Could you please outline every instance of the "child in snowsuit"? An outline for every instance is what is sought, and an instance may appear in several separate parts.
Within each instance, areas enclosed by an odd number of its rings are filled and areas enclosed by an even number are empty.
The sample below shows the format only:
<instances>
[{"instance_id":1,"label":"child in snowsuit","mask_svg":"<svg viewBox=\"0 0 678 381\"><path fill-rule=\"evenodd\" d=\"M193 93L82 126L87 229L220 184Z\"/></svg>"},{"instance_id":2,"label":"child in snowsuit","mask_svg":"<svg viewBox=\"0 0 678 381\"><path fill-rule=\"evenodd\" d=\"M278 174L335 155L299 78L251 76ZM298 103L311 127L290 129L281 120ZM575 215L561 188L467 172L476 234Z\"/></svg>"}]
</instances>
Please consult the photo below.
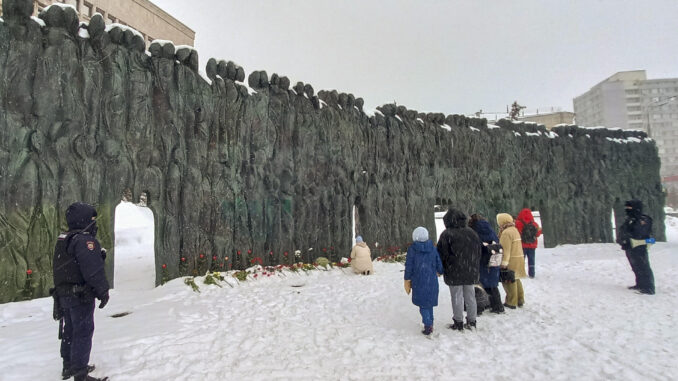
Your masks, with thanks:
<instances>
[{"instance_id":1,"label":"child in snowsuit","mask_svg":"<svg viewBox=\"0 0 678 381\"><path fill-rule=\"evenodd\" d=\"M428 231L423 227L417 227L413 233L413 243L408 249L406 258L404 278L404 284L405 290L409 295L412 291L412 303L419 306L424 326L423 335L430 335L433 330L433 307L438 305L438 300L439 286L437 276L443 272L442 263L438 251L429 238Z\"/></svg>"}]
</instances>

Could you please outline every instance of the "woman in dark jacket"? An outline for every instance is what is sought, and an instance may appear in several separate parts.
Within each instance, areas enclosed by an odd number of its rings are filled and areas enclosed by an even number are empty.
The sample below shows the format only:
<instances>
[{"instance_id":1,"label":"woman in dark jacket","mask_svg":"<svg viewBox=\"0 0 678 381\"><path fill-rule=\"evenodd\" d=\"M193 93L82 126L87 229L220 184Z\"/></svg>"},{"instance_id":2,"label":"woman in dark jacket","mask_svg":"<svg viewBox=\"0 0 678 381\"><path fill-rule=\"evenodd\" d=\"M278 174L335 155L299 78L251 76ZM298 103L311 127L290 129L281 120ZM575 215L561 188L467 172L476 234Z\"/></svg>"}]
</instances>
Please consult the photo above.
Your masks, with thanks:
<instances>
[{"instance_id":1,"label":"woman in dark jacket","mask_svg":"<svg viewBox=\"0 0 678 381\"><path fill-rule=\"evenodd\" d=\"M482 249L480 263L479 273L480 282L489 296L491 309L491 312L498 313L503 313L504 309L498 287L500 271L501 255L499 251L499 239L489 222L483 218L480 214L473 214L468 224L478 235L483 244Z\"/></svg>"},{"instance_id":2,"label":"woman in dark jacket","mask_svg":"<svg viewBox=\"0 0 678 381\"><path fill-rule=\"evenodd\" d=\"M474 286L479 281L479 265L482 245L478 236L475 231L467 226L467 217L463 212L450 208L443 218L446 229L440 236L437 247L443 264L445 282L450 289L453 311L453 324L449 327L456 330L471 329L476 328L477 309ZM463 325L463 318L464 306L467 312L467 324Z\"/></svg>"},{"instance_id":3,"label":"woman in dark jacket","mask_svg":"<svg viewBox=\"0 0 678 381\"><path fill-rule=\"evenodd\" d=\"M405 289L408 294L412 291L412 302L419 307L425 329L421 332L425 335L431 335L433 328L433 307L438 305L438 298L439 288L437 276L443 272L441 260L436 248L428 237L428 231L422 227L417 227L413 233L413 243L408 249L406 258L404 280L405 278Z\"/></svg>"}]
</instances>

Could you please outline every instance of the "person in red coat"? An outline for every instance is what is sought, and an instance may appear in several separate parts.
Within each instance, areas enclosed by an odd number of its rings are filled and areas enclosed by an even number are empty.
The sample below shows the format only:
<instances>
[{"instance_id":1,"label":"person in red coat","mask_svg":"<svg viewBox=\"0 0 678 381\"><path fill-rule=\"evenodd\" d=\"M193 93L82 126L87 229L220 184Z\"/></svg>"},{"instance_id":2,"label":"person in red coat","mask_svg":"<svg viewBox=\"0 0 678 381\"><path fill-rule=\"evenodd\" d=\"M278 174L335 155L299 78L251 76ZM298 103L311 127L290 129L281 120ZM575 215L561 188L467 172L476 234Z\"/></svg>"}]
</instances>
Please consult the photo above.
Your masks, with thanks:
<instances>
[{"instance_id":1,"label":"person in red coat","mask_svg":"<svg viewBox=\"0 0 678 381\"><path fill-rule=\"evenodd\" d=\"M528 263L528 274L530 278L535 278L535 254L538 243L537 239L542 233L541 227L535 222L531 210L527 208L523 208L519 213L515 224L521 236L523 251Z\"/></svg>"}]
</instances>

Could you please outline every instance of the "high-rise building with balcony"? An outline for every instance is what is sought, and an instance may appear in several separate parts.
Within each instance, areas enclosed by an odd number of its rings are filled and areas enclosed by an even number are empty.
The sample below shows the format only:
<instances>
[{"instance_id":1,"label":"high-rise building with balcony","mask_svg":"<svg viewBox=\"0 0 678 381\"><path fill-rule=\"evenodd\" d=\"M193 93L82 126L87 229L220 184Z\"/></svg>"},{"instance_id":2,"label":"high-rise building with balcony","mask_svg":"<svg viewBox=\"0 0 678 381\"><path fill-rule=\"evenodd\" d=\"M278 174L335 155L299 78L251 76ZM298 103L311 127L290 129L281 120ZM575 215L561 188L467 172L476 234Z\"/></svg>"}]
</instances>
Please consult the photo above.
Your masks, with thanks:
<instances>
[{"instance_id":1,"label":"high-rise building with balcony","mask_svg":"<svg viewBox=\"0 0 678 381\"><path fill-rule=\"evenodd\" d=\"M678 78L647 79L645 70L636 70L617 73L597 84L588 91L573 99L576 124L583 126L602 126L610 128L635 129L644 131L656 141L660 158L662 162L661 173L667 187L675 189L676 201L678 205Z\"/></svg>"}]
</instances>

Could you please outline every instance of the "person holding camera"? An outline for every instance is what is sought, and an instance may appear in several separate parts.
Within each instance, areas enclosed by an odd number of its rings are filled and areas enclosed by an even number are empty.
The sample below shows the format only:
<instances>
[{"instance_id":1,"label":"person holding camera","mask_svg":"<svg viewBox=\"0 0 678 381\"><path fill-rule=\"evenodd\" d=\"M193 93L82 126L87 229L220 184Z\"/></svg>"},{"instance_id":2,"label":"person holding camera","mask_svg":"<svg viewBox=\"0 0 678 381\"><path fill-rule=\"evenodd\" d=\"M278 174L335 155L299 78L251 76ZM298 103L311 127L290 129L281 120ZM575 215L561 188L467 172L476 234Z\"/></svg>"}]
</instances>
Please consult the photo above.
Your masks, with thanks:
<instances>
[{"instance_id":1,"label":"person holding camera","mask_svg":"<svg viewBox=\"0 0 678 381\"><path fill-rule=\"evenodd\" d=\"M94 327L94 317L95 299L100 299L99 308L104 308L109 299L109 286L104 269L105 253L96 237L97 230L96 221L97 212L94 207L86 203L76 202L68 207L66 214L69 231L59 235L55 248L53 264L53 277L55 288L51 290L55 301L54 318L60 321L61 356L63 360L62 378L65 380L73 376L76 381L105 381L109 378L95 378L87 374L95 369L93 365L88 365L91 350Z\"/></svg>"},{"instance_id":2,"label":"person holding camera","mask_svg":"<svg viewBox=\"0 0 678 381\"><path fill-rule=\"evenodd\" d=\"M626 218L619 230L617 242L625 252L635 277L636 282L634 286L630 286L629 289L636 290L641 294L654 295L655 291L654 279L652 270L650 266L648 254L648 246L654 242L654 238L652 238L652 219L648 216L642 213L642 201L634 199L626 202L625 205Z\"/></svg>"},{"instance_id":3,"label":"person holding camera","mask_svg":"<svg viewBox=\"0 0 678 381\"><path fill-rule=\"evenodd\" d=\"M504 213L499 213L496 217L497 223L500 229L499 234L499 240L504 252L500 266L502 270L510 270L514 272L514 280L505 279L501 282L506 294L504 306L510 309L515 309L516 307L522 307L525 301L524 294L524 290L520 278L525 278L527 275L525 271L525 262L520 234L515 226L513 218L510 214Z\"/></svg>"}]
</instances>

